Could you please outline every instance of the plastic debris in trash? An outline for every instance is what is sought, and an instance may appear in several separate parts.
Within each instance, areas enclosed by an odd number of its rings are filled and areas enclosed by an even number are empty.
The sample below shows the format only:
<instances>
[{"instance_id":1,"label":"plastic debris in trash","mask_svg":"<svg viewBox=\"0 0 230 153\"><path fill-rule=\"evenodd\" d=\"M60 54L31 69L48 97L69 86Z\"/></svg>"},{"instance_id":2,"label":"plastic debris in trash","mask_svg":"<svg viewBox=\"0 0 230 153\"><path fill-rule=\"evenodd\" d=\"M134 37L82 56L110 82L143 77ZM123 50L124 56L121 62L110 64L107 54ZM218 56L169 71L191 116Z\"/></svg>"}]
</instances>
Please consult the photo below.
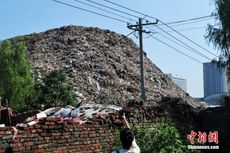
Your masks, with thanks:
<instances>
[{"instance_id":1,"label":"plastic debris in trash","mask_svg":"<svg viewBox=\"0 0 230 153\"><path fill-rule=\"evenodd\" d=\"M5 124L0 124L0 128L5 127Z\"/></svg>"},{"instance_id":2,"label":"plastic debris in trash","mask_svg":"<svg viewBox=\"0 0 230 153\"><path fill-rule=\"evenodd\" d=\"M45 112L41 112L37 114L36 115L37 119L46 118L47 116Z\"/></svg>"},{"instance_id":3,"label":"plastic debris in trash","mask_svg":"<svg viewBox=\"0 0 230 153\"><path fill-rule=\"evenodd\" d=\"M46 109L46 110L39 113L32 117L27 118L26 123L23 123L16 125L20 127L25 127L34 125L38 123L40 119L48 117L61 117L61 121L63 122L67 120L73 120L73 122L78 122L81 124L86 122L90 119L99 117L103 118L111 113L114 113L119 111L122 110L122 107L115 106L115 105L95 104L83 104L79 103L76 108L72 106L68 105L67 106L62 108L60 107Z\"/></svg>"},{"instance_id":4,"label":"plastic debris in trash","mask_svg":"<svg viewBox=\"0 0 230 153\"><path fill-rule=\"evenodd\" d=\"M54 106L53 108L45 109L47 110L43 111L47 116L50 116L55 113L59 110L61 109L61 107L57 107L55 108Z\"/></svg>"},{"instance_id":5,"label":"plastic debris in trash","mask_svg":"<svg viewBox=\"0 0 230 153\"><path fill-rule=\"evenodd\" d=\"M53 116L60 117L70 117L71 115L71 113L74 108L73 106L68 105L64 108L62 108L55 113L54 112Z\"/></svg>"},{"instance_id":6,"label":"plastic debris in trash","mask_svg":"<svg viewBox=\"0 0 230 153\"><path fill-rule=\"evenodd\" d=\"M28 123L26 123L30 126L34 125L39 122L37 121L32 121Z\"/></svg>"},{"instance_id":7,"label":"plastic debris in trash","mask_svg":"<svg viewBox=\"0 0 230 153\"><path fill-rule=\"evenodd\" d=\"M120 107L113 105L96 104L85 104L79 107L80 109L81 115L82 115L88 118L93 118L94 116L96 117L100 116L103 117L111 113L112 113L122 110L122 107Z\"/></svg>"},{"instance_id":8,"label":"plastic debris in trash","mask_svg":"<svg viewBox=\"0 0 230 153\"><path fill-rule=\"evenodd\" d=\"M72 109L71 116L72 117L80 117L80 110L81 109L77 108L73 110Z\"/></svg>"}]
</instances>

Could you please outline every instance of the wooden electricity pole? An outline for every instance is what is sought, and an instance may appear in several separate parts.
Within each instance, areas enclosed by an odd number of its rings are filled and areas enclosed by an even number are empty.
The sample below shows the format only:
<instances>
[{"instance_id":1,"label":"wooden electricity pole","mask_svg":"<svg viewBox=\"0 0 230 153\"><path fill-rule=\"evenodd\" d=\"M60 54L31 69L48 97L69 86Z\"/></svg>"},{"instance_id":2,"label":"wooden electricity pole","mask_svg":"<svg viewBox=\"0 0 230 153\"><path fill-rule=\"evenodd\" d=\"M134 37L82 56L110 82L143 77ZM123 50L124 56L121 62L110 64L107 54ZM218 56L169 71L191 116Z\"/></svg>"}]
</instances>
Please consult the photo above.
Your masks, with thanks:
<instances>
[{"instance_id":1,"label":"wooden electricity pole","mask_svg":"<svg viewBox=\"0 0 230 153\"><path fill-rule=\"evenodd\" d=\"M143 33L151 33L148 31L143 30L143 26L156 24L159 22L157 21L153 23L151 23L145 22L147 23L142 23L142 18L139 18L139 20L138 24L134 25L129 25L127 26L128 28L139 32L139 39L140 55L140 76L141 92L141 101L145 101L146 99L145 93L144 78L144 71L143 56Z\"/></svg>"}]
</instances>

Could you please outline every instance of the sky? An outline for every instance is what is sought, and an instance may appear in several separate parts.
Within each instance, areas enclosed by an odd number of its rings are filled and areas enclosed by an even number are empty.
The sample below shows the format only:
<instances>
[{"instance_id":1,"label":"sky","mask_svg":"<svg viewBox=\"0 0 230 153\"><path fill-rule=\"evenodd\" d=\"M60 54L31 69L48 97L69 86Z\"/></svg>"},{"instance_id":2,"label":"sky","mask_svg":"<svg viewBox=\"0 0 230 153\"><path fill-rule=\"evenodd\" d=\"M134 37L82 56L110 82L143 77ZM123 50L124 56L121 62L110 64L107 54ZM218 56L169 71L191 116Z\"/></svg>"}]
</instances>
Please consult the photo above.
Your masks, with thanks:
<instances>
[{"instance_id":1,"label":"sky","mask_svg":"<svg viewBox=\"0 0 230 153\"><path fill-rule=\"evenodd\" d=\"M43 31L68 25L75 25L91 27L97 27L114 31L118 33L126 35L132 31L127 28L127 24L125 23L110 19L87 12L59 4L51 0L25 0L21 1L17 0L0 0L0 40L2 40L20 35L42 32ZM165 73L171 73L179 77L187 79L187 92L194 97L203 97L203 68L202 64L189 58L156 40L144 33L144 50L155 65L161 69ZM110 0L112 1L132 9L157 18L166 23L188 19L210 15L215 8L212 0L115 0ZM176 30L214 54L219 54L212 46L208 44L204 37L206 33L206 28L208 24L214 24L215 20L211 18L197 22L187 22L187 24L171 25ZM153 25L148 27L156 31L153 36L172 46L178 50L202 62L209 62L209 60L193 53L186 49L161 36L161 33L169 38L171 37ZM170 34L211 59L216 57L188 41L168 28L159 24L157 25ZM60 1L83 8L102 13L109 16L113 16L117 18L121 18L94 8L81 4L75 0L60 0ZM110 4L102 0L92 0L126 12L128 11ZM132 21L127 19L121 19L135 24L132 20L135 20L135 21L139 19L131 17ZM128 36L138 43L138 39L133 35ZM152 22L156 20L144 17ZM88 3L93 4L85 0L80 0ZM143 17L139 14L135 14L137 16ZM129 12L131 15L135 12ZM149 30L145 27L147 31Z\"/></svg>"}]
</instances>

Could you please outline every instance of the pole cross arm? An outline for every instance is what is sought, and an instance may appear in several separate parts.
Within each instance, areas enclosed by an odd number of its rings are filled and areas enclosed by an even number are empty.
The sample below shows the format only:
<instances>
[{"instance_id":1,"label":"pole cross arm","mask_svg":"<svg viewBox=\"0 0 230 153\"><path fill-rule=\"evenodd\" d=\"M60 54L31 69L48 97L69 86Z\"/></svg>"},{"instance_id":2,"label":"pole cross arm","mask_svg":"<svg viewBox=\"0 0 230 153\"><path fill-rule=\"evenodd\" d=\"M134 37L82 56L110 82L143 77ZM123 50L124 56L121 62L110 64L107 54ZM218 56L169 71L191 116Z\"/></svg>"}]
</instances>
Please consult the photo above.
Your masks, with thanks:
<instances>
[{"instance_id":1,"label":"pole cross arm","mask_svg":"<svg viewBox=\"0 0 230 153\"><path fill-rule=\"evenodd\" d=\"M157 22L145 23L141 23L142 26L151 25L159 23L158 22L158 20L155 21ZM128 28L134 28L132 27L138 28L139 26L139 24L135 24L137 25L127 25Z\"/></svg>"},{"instance_id":2,"label":"pole cross arm","mask_svg":"<svg viewBox=\"0 0 230 153\"><path fill-rule=\"evenodd\" d=\"M128 26L127 25L128 29L130 29L135 31L144 32L142 33L147 33L147 34L152 32L150 31L142 30L138 27L136 28Z\"/></svg>"}]
</instances>

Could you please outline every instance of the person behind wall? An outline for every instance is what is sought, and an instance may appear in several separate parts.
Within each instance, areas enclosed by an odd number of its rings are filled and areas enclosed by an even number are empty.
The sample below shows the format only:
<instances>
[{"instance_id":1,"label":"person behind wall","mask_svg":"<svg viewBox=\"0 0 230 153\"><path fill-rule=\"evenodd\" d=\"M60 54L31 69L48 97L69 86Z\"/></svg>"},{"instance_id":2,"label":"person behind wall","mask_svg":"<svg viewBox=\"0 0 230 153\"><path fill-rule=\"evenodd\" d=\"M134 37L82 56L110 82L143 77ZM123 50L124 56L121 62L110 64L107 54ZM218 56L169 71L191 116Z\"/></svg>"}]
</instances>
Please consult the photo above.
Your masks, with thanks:
<instances>
[{"instance_id":1,"label":"person behind wall","mask_svg":"<svg viewBox=\"0 0 230 153\"><path fill-rule=\"evenodd\" d=\"M135 138L133 131L131 130L129 125L126 119L125 115L124 113L122 117L123 119L123 123L125 127L125 128L121 130L120 135L120 140L122 145L122 149L121 149L118 151L114 151L111 153L140 153L140 149L137 144Z\"/></svg>"}]
</instances>

